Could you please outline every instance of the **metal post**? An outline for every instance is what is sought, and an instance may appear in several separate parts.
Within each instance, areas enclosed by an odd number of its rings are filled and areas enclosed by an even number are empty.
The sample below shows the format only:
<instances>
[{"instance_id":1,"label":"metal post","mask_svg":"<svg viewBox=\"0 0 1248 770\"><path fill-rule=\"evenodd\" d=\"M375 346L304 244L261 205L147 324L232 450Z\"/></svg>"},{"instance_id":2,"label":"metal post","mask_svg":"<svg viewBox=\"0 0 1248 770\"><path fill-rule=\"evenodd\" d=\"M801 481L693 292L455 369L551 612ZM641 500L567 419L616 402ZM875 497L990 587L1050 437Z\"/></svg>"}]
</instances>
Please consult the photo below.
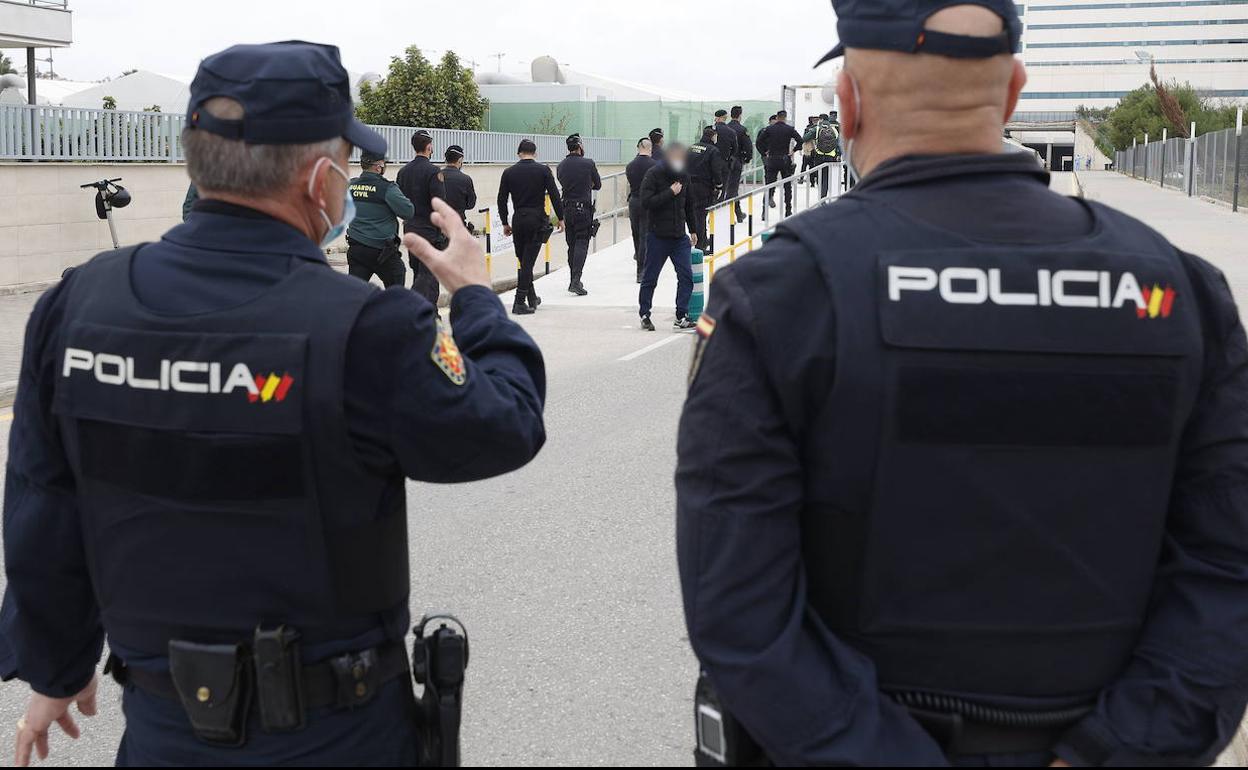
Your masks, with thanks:
<instances>
[{"instance_id":1,"label":"metal post","mask_svg":"<svg viewBox=\"0 0 1248 770\"><path fill-rule=\"evenodd\" d=\"M1161 145L1160 173L1159 178L1159 185L1164 188L1167 143L1168 139L1168 129L1163 128L1163 137Z\"/></svg>"},{"instance_id":2,"label":"metal post","mask_svg":"<svg viewBox=\"0 0 1248 770\"><path fill-rule=\"evenodd\" d=\"M487 273L491 282L493 281L492 270L492 221L490 208L479 209L479 213L484 213L485 249L485 260Z\"/></svg>"},{"instance_id":3,"label":"metal post","mask_svg":"<svg viewBox=\"0 0 1248 770\"><path fill-rule=\"evenodd\" d=\"M549 238L545 245L544 253L545 263L545 275L549 275L550 271L551 257L551 248ZM546 196L544 206L547 219L550 215L552 206L551 201L549 196Z\"/></svg>"},{"instance_id":4,"label":"metal post","mask_svg":"<svg viewBox=\"0 0 1248 770\"><path fill-rule=\"evenodd\" d=\"M1190 124L1187 153L1188 157L1187 190L1188 197L1192 197L1194 193L1195 181L1195 155L1196 125L1194 120Z\"/></svg>"},{"instance_id":5,"label":"metal post","mask_svg":"<svg viewBox=\"0 0 1248 770\"><path fill-rule=\"evenodd\" d=\"M35 48L29 46L26 51L28 90L28 103L33 106L37 104L37 77L36 58Z\"/></svg>"},{"instance_id":6,"label":"metal post","mask_svg":"<svg viewBox=\"0 0 1248 770\"><path fill-rule=\"evenodd\" d=\"M1143 144L1144 150L1144 160L1143 179L1146 183L1148 181L1150 153L1149 144L1149 134L1145 131Z\"/></svg>"},{"instance_id":7,"label":"metal post","mask_svg":"<svg viewBox=\"0 0 1248 770\"><path fill-rule=\"evenodd\" d=\"M1232 203L1232 208L1233 212L1238 212L1238 202L1240 186L1240 171L1243 119L1243 109L1241 106L1237 111L1235 138L1234 167L1234 177Z\"/></svg>"}]
</instances>

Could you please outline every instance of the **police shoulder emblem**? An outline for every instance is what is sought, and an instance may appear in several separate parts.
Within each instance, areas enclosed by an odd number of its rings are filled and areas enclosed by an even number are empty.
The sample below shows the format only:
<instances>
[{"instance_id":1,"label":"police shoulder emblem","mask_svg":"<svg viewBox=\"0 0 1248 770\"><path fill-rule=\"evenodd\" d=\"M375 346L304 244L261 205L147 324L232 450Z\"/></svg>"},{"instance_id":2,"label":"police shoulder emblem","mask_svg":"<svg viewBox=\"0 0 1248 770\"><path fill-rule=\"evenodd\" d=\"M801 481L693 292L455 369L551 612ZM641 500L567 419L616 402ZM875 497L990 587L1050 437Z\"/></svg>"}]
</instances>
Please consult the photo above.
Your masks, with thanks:
<instances>
[{"instance_id":1,"label":"police shoulder emblem","mask_svg":"<svg viewBox=\"0 0 1248 770\"><path fill-rule=\"evenodd\" d=\"M455 385L461 386L466 383L467 375L466 367L462 356L453 337L443 322L439 322L433 348L431 352L431 358L434 363L447 377Z\"/></svg>"},{"instance_id":2,"label":"police shoulder emblem","mask_svg":"<svg viewBox=\"0 0 1248 770\"><path fill-rule=\"evenodd\" d=\"M714 319L704 313L698 320L696 330L698 338L692 359L688 379L688 386L692 387L701 367L706 348L716 328L716 323Z\"/></svg>"}]
</instances>

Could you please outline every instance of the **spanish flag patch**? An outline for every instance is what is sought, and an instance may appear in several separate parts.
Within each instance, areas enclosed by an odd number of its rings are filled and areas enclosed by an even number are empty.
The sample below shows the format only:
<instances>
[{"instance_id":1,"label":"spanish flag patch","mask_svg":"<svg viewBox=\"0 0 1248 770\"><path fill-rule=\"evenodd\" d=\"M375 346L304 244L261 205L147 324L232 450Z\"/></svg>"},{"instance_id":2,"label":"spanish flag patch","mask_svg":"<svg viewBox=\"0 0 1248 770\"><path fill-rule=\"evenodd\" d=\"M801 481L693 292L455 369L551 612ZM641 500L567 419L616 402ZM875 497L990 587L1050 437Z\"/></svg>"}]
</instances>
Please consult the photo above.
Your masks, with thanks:
<instances>
[{"instance_id":1,"label":"spanish flag patch","mask_svg":"<svg viewBox=\"0 0 1248 770\"><path fill-rule=\"evenodd\" d=\"M716 322L709 315L702 314L697 324L696 330L698 335L703 338L708 338L714 333L716 326Z\"/></svg>"},{"instance_id":2,"label":"spanish flag patch","mask_svg":"<svg viewBox=\"0 0 1248 770\"><path fill-rule=\"evenodd\" d=\"M697 339L691 362L687 384L691 389L701 368L707 346L716 327L716 323L714 319L704 313L700 317L696 327Z\"/></svg>"},{"instance_id":3,"label":"spanish flag patch","mask_svg":"<svg viewBox=\"0 0 1248 770\"><path fill-rule=\"evenodd\" d=\"M439 322L433 350L431 352L431 358L434 363L447 377L454 384L461 387L466 383L467 373L463 358L451 333L443 322Z\"/></svg>"}]
</instances>

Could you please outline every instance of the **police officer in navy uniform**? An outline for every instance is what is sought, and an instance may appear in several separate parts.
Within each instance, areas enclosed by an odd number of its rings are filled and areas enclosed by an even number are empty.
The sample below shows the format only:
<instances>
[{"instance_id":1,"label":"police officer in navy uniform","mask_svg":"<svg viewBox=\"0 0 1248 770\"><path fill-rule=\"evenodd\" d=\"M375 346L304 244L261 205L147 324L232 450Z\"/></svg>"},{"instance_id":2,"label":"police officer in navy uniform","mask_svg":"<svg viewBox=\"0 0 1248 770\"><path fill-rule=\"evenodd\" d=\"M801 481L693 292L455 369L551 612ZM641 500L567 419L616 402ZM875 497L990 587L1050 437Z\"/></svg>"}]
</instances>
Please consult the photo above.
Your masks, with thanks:
<instances>
[{"instance_id":1,"label":"police officer in navy uniform","mask_svg":"<svg viewBox=\"0 0 1248 770\"><path fill-rule=\"evenodd\" d=\"M697 225L696 232L701 249L707 249L709 242L707 235L707 210L720 197L719 192L724 182L726 171L726 163L716 146L718 134L714 126L705 126L700 141L688 147L686 167L690 182L688 194L697 214Z\"/></svg>"},{"instance_id":2,"label":"police officer in navy uniform","mask_svg":"<svg viewBox=\"0 0 1248 770\"><path fill-rule=\"evenodd\" d=\"M649 132L648 137L652 144L652 156L656 163L662 161L665 155L664 148L664 132L662 128L656 127Z\"/></svg>"},{"instance_id":3,"label":"police officer in navy uniform","mask_svg":"<svg viewBox=\"0 0 1248 770\"><path fill-rule=\"evenodd\" d=\"M636 280L638 284L642 283L645 260L647 237L647 208L642 205L640 196L642 183L646 174L656 163L652 155L653 145L649 138L642 138L637 145L637 155L627 166L625 172L629 186L628 203L630 226L634 248L634 257L636 264Z\"/></svg>"},{"instance_id":4,"label":"police officer in navy uniform","mask_svg":"<svg viewBox=\"0 0 1248 770\"><path fill-rule=\"evenodd\" d=\"M589 292L583 287L582 276L594 231L594 206L593 193L602 187L601 177L594 161L586 157L583 141L578 133L566 138L568 154L557 167L556 175L562 190L563 207L565 214L565 233L568 250L568 260L570 276L568 291L579 296L584 296Z\"/></svg>"},{"instance_id":5,"label":"police officer in navy uniform","mask_svg":"<svg viewBox=\"0 0 1248 770\"><path fill-rule=\"evenodd\" d=\"M446 195L446 201L461 217L469 231L475 233L475 226L468 220L467 213L477 207L477 195L473 179L463 171L465 156L463 148L458 145L450 145L444 153L445 164L442 170L443 182Z\"/></svg>"},{"instance_id":6,"label":"police officer in navy uniform","mask_svg":"<svg viewBox=\"0 0 1248 770\"><path fill-rule=\"evenodd\" d=\"M541 249L555 229L546 210L546 202L548 198L560 231L565 227L565 213L553 172L549 167L536 161L537 147L534 141L526 138L519 143L517 153L518 161L503 171L500 178L497 205L505 236L512 236L518 267L517 285L512 312L517 315L533 315L542 300L536 293L533 271ZM515 210L509 212L509 203Z\"/></svg>"},{"instance_id":7,"label":"police officer in navy uniform","mask_svg":"<svg viewBox=\"0 0 1248 770\"><path fill-rule=\"evenodd\" d=\"M347 257L349 274L367 281L377 274L386 287L404 285L405 271L399 246L398 221L412 216L415 208L395 184L385 178L386 159L383 153L364 152L361 156L362 175L351 180L349 189L357 212L347 229L348 252Z\"/></svg>"},{"instance_id":8,"label":"police officer in navy uniform","mask_svg":"<svg viewBox=\"0 0 1248 770\"><path fill-rule=\"evenodd\" d=\"M434 149L433 137L426 131L419 130L413 134L411 141L416 157L405 165L396 176L396 182L403 193L414 205L414 213L405 223L405 232L417 234L434 244L435 248L445 248L446 238L431 221L434 199L446 199L447 195L442 172L431 160ZM412 289L436 306L439 302L440 290L438 282L429 269L413 254L409 254L409 264L413 272Z\"/></svg>"},{"instance_id":9,"label":"police officer in navy uniform","mask_svg":"<svg viewBox=\"0 0 1248 770\"><path fill-rule=\"evenodd\" d=\"M678 554L690 639L719 703L776 765L1199 765L1211 763L1233 737L1244 713L1248 659L1248 344L1227 282L1215 268L1116 210L1050 192L1047 175L1028 154L1002 152L1001 135L1027 78L1017 52L1022 25L1011 0L834 0L844 68L837 86L847 161L862 175L858 187L834 202L783 223L766 247L717 272L691 370L691 389L679 430Z\"/></svg>"},{"instance_id":10,"label":"police officer in navy uniform","mask_svg":"<svg viewBox=\"0 0 1248 770\"><path fill-rule=\"evenodd\" d=\"M729 170L729 177L726 186L726 195L728 199L736 198L740 193L739 189L744 168L753 161L754 147L748 130L742 123L743 108L739 105L731 107L730 114L731 119L727 125L737 133L737 154ZM734 206L738 223L744 222L746 218L739 201Z\"/></svg>"},{"instance_id":11,"label":"police officer in navy uniform","mask_svg":"<svg viewBox=\"0 0 1248 770\"><path fill-rule=\"evenodd\" d=\"M782 178L789 177L796 173L797 169L792 157L795 147L803 144L803 136L787 123L787 112L782 110L776 114L776 121L760 132L756 140L756 147L765 160L765 183L771 184ZM792 199L793 187L792 182L785 182L784 187L785 217L792 215ZM775 208L775 187L768 190L768 207Z\"/></svg>"},{"instance_id":12,"label":"police officer in navy uniform","mask_svg":"<svg viewBox=\"0 0 1248 770\"><path fill-rule=\"evenodd\" d=\"M739 156L738 133L727 123L728 111L722 109L715 111L715 120L713 126L716 136L715 144L724 160L723 179L723 186L721 190L721 199L725 199L731 179L732 168L735 161Z\"/></svg>"},{"instance_id":13,"label":"police officer in navy uniform","mask_svg":"<svg viewBox=\"0 0 1248 770\"><path fill-rule=\"evenodd\" d=\"M189 173L202 195L189 219L153 243L98 255L41 298L29 322L15 406L4 509L6 592L0 620L0 670L28 682L33 692L17 731L17 765L28 764L33 746L45 755L50 725L76 736L71 707L94 712L97 664L106 638L127 721L118 765L413 765L418 755L412 684L403 640L410 623L405 478L456 483L505 473L528 462L544 442L542 355L530 337L508 319L485 274L483 252L449 208L438 200L431 222L449 234L445 252L412 234L404 240L450 291L454 337L439 328L432 304L408 290L381 290L331 270L320 246L339 237L351 218L347 168L352 147L380 156L386 141L352 117L349 78L335 47L290 42L234 47L203 60L193 84L184 141Z\"/></svg>"}]
</instances>

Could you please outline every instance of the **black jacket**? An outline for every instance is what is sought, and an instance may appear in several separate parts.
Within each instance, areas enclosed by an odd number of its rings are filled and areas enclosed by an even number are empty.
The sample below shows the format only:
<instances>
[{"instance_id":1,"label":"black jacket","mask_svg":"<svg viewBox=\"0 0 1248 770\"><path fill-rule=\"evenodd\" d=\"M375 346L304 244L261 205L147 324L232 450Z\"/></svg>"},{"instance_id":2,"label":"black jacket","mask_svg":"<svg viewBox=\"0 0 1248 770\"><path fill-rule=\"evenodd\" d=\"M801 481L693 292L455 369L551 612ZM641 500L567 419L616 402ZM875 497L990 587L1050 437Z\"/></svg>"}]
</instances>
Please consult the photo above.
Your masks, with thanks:
<instances>
[{"instance_id":1,"label":"black jacket","mask_svg":"<svg viewBox=\"0 0 1248 770\"><path fill-rule=\"evenodd\" d=\"M471 177L458 168L447 165L442 171L446 197L446 202L466 219L466 212L477 207L477 196L474 183Z\"/></svg>"},{"instance_id":2,"label":"black jacket","mask_svg":"<svg viewBox=\"0 0 1248 770\"><path fill-rule=\"evenodd\" d=\"M753 160L754 152L754 146L748 131L738 120L729 121L728 126L734 130L737 134L737 150L739 158L743 164L747 164Z\"/></svg>"},{"instance_id":3,"label":"black jacket","mask_svg":"<svg viewBox=\"0 0 1248 770\"><path fill-rule=\"evenodd\" d=\"M401 191L414 205L414 215L405 222L405 232L416 232L426 235L437 232L429 220L432 211L432 199L436 197L446 199L446 190L440 169L426 157L419 156L402 167L395 180Z\"/></svg>"},{"instance_id":4,"label":"black jacket","mask_svg":"<svg viewBox=\"0 0 1248 770\"><path fill-rule=\"evenodd\" d=\"M705 141L689 146L688 151L687 170L691 180L712 187L721 187L726 177L726 169L727 163L714 142Z\"/></svg>"},{"instance_id":5,"label":"black jacket","mask_svg":"<svg viewBox=\"0 0 1248 770\"><path fill-rule=\"evenodd\" d=\"M592 192L602 188L601 178L594 161L579 154L569 154L560 163L557 170L557 176L563 191L563 199L565 203L575 202L592 203Z\"/></svg>"},{"instance_id":6,"label":"black jacket","mask_svg":"<svg viewBox=\"0 0 1248 770\"><path fill-rule=\"evenodd\" d=\"M775 158L788 156L792 153L794 145L790 143L794 141L799 148L803 142L803 136L788 124L783 122L778 122L760 131L756 141L756 147L762 156Z\"/></svg>"},{"instance_id":7,"label":"black jacket","mask_svg":"<svg viewBox=\"0 0 1248 770\"><path fill-rule=\"evenodd\" d=\"M646 174L657 162L652 156L639 154L627 165L625 173L629 186L629 198L640 196L642 183Z\"/></svg>"},{"instance_id":8,"label":"black jacket","mask_svg":"<svg viewBox=\"0 0 1248 770\"><path fill-rule=\"evenodd\" d=\"M501 177L497 201L500 218L504 226L509 224L509 214L508 201L510 197L516 211L528 208L544 209L544 202L546 195L550 197L552 207L558 220L564 220L563 208L558 188L550 168L531 159L524 159L504 170Z\"/></svg>"},{"instance_id":9,"label":"black jacket","mask_svg":"<svg viewBox=\"0 0 1248 770\"><path fill-rule=\"evenodd\" d=\"M714 128L716 135L716 146L726 163L730 164L739 156L738 135L736 131L726 123L715 123Z\"/></svg>"},{"instance_id":10,"label":"black jacket","mask_svg":"<svg viewBox=\"0 0 1248 770\"><path fill-rule=\"evenodd\" d=\"M689 193L690 180L687 174L673 174L665 163L658 163L646 173L641 186L641 202L648 212L648 231L661 238L680 238L691 232L697 232L697 212ZM674 195L670 185L679 181L682 185L681 193Z\"/></svg>"}]
</instances>

